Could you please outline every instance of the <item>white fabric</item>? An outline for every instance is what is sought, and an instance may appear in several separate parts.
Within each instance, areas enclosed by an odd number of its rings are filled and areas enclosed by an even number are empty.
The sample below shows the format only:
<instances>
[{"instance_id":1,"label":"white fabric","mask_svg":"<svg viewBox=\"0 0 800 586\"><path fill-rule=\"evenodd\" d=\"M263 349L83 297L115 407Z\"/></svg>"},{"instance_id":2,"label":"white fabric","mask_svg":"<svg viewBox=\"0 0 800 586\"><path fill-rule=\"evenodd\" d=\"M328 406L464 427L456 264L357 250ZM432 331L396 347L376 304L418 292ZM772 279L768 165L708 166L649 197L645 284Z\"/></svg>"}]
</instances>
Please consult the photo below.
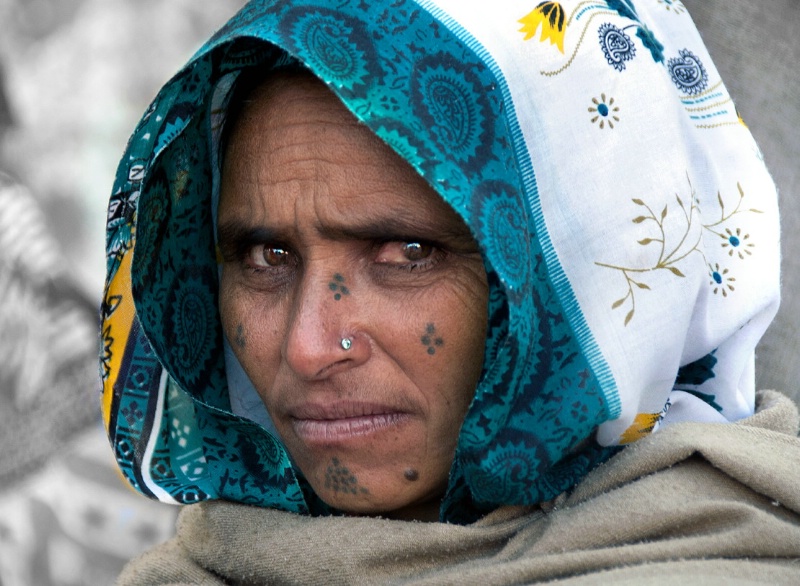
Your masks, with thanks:
<instances>
[{"instance_id":1,"label":"white fabric","mask_svg":"<svg viewBox=\"0 0 800 586\"><path fill-rule=\"evenodd\" d=\"M443 10L451 17L450 27L470 37L492 57L507 83L512 106L531 158L538 194L540 240L553 244L548 266L555 275L562 269L569 286L560 290L575 331L587 329L580 343L591 357L593 345L600 349L594 366L608 366L621 405L617 418L602 425L597 439L605 445L626 441L623 435L647 426L636 419L664 424L673 421L734 421L754 413L753 349L777 310L779 295L779 232L776 191L756 143L739 116L689 16L680 2L636 2L637 23L599 2L541 2L533 12L521 3L499 2L488 19L480 3L440 0L426 4L431 11ZM700 385L675 385L675 370L714 352L714 377ZM563 52L545 18L530 39L523 32L526 16L552 8L564 15ZM614 68L598 37L598 28L613 31L612 40L627 36L630 58ZM672 77L682 69L677 61L700 62L706 77L699 90L681 88ZM656 61L636 33L645 26L664 44L662 61ZM712 396L716 407L688 392L673 391L673 385ZM601 103L608 108L607 116L600 112ZM576 137L583 147L576 153ZM571 295L577 303L569 310Z\"/></svg>"}]
</instances>

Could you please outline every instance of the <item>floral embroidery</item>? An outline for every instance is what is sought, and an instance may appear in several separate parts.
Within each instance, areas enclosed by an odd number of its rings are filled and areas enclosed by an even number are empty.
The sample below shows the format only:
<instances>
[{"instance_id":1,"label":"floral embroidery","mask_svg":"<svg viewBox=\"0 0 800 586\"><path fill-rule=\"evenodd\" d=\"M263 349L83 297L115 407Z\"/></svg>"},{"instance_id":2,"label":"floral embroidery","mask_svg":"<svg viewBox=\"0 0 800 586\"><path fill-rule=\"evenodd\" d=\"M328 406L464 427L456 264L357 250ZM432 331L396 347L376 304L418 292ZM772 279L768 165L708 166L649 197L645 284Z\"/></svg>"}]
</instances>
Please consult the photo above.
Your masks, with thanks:
<instances>
[{"instance_id":1,"label":"floral embroidery","mask_svg":"<svg viewBox=\"0 0 800 586\"><path fill-rule=\"evenodd\" d=\"M663 51L664 47L657 39L652 31L644 25L641 25L637 30L637 36L642 42L645 47L649 50L654 61L661 64L664 60Z\"/></svg>"},{"instance_id":2,"label":"floral embroidery","mask_svg":"<svg viewBox=\"0 0 800 586\"><path fill-rule=\"evenodd\" d=\"M635 47L632 39L624 30L636 27L636 36L649 51L655 62L664 62L663 46L656 38L654 34L640 19L632 3L628 0L608 0L604 1L585 0L578 2L567 18L563 5L558 2L540 2L534 10L519 20L523 27L518 31L525 34L524 41L534 38L541 27L540 41L549 40L551 45L556 45L560 53L564 54L565 37L571 25L580 21L582 26L573 50L567 62L557 69L552 71L540 70L541 75L552 76L557 75L569 68L575 59L594 18L602 15L622 17L634 21L634 24L621 28L610 23L603 24L598 30L601 48L610 64L621 72L625 67L624 62L635 57Z\"/></svg>"},{"instance_id":3,"label":"floral embroidery","mask_svg":"<svg viewBox=\"0 0 800 586\"><path fill-rule=\"evenodd\" d=\"M619 441L620 445L624 445L632 443L652 433L658 422L664 417L659 413L641 413L636 416L632 424L621 436Z\"/></svg>"},{"instance_id":4,"label":"floral embroidery","mask_svg":"<svg viewBox=\"0 0 800 586\"><path fill-rule=\"evenodd\" d=\"M737 189L739 194L739 198L733 210L726 213L725 204L720 192L716 193L720 211L720 216L718 220L712 223L702 225L705 230L717 236L722 240L721 247L728 251L728 255L732 257L735 255L742 259L753 254L751 250L756 245L750 241L750 234L743 234L740 226L733 229L729 227L723 227L723 225L728 223L730 219L737 215L744 213L764 213L756 208L742 209L742 205L745 197L741 184L737 183Z\"/></svg>"},{"instance_id":5,"label":"floral embroidery","mask_svg":"<svg viewBox=\"0 0 800 586\"><path fill-rule=\"evenodd\" d=\"M658 0L658 3L664 5L667 11L670 11L676 14L681 14L686 11L684 5L678 0Z\"/></svg>"},{"instance_id":6,"label":"floral embroidery","mask_svg":"<svg viewBox=\"0 0 800 586\"><path fill-rule=\"evenodd\" d=\"M667 66L673 81L680 91L688 95L698 95L706 89L708 82L708 75L705 68L699 58L686 48L678 52L680 57L673 58L669 60Z\"/></svg>"},{"instance_id":7,"label":"floral embroidery","mask_svg":"<svg viewBox=\"0 0 800 586\"><path fill-rule=\"evenodd\" d=\"M633 275L642 275L649 272L665 270L680 278L686 277L676 265L691 254L697 251L701 240L701 234L697 236L691 247L687 241L691 233L695 217L699 215L699 203L693 189L688 205L676 194L676 199L685 221L685 229L676 242L668 241L668 234L665 228L665 222L669 213L669 205L665 205L659 214L641 199L637 198L632 199L634 204L643 208L645 212L632 220L636 224L651 222L656 224L658 231L658 235L639 240L638 244L645 246L656 244L660 248L658 258L655 263L650 266L640 268L615 265L597 262L595 264L620 271L626 279L627 291L623 297L615 301L612 305L612 309L621 308L625 303L630 303L630 308L624 320L625 326L634 318L636 306L635 290L651 290L650 286L634 278Z\"/></svg>"},{"instance_id":8,"label":"floral embroidery","mask_svg":"<svg viewBox=\"0 0 800 586\"><path fill-rule=\"evenodd\" d=\"M728 275L729 269L720 267L719 263L715 263L713 267L709 264L709 275L711 278L710 284L713 288L713 293L716 294L721 293L723 297L727 297L729 291L733 292L735 289L733 284L737 280L733 277Z\"/></svg>"},{"instance_id":9,"label":"floral embroidery","mask_svg":"<svg viewBox=\"0 0 800 586\"><path fill-rule=\"evenodd\" d=\"M723 239L722 248L727 249L730 257L737 255L739 259L744 259L746 255L752 255L752 251L748 250L756 245L751 242L746 242L750 237L749 233L742 235L741 228L737 228L733 231L727 227L724 234L719 235Z\"/></svg>"},{"instance_id":10,"label":"floral embroidery","mask_svg":"<svg viewBox=\"0 0 800 586\"><path fill-rule=\"evenodd\" d=\"M746 128L747 128L747 125L742 116L738 108L735 108L735 111L737 119L740 124Z\"/></svg>"},{"instance_id":11,"label":"floral embroidery","mask_svg":"<svg viewBox=\"0 0 800 586\"><path fill-rule=\"evenodd\" d=\"M721 193L716 193L720 212L719 219L711 223L696 225L700 215L700 204L693 187L689 181L691 193L689 201L685 202L676 194L676 201L682 215L684 227L681 232L669 234L665 226L669 213L669 203L658 213L642 199L634 198L632 202L643 209L643 213L631 221L636 224L654 223L657 227L657 234L637 241L642 246L656 245L660 248L657 260L648 267L628 267L595 261L596 265L620 271L626 280L627 290L623 296L612 303L611 308L616 309L625 306L629 308L624 320L624 325L628 325L635 315L636 303L636 292L640 290L651 290L651 286L641 280L645 274L657 271L668 271L676 277L684 279L685 275L677 265L693 253L698 252L706 261L713 293L726 297L735 290L735 277L731 275L729 269L716 262L712 264L701 247L704 233L711 233L723 239L722 247L731 256L736 255L743 259L751 254L755 244L749 241L749 234L742 235L741 229L725 226L733 217L743 213L763 213L755 208L743 209L744 191L738 183L739 199L733 210L727 211Z\"/></svg>"},{"instance_id":12,"label":"floral embroidery","mask_svg":"<svg viewBox=\"0 0 800 586\"><path fill-rule=\"evenodd\" d=\"M607 0L608 7L614 10L621 16L629 19L635 22L637 26L636 36L641 39L642 43L650 52L653 59L656 63L660 63L664 61L663 52L663 46L656 38L654 34L639 17L632 2L628 0Z\"/></svg>"},{"instance_id":13,"label":"floral embroidery","mask_svg":"<svg viewBox=\"0 0 800 586\"><path fill-rule=\"evenodd\" d=\"M564 10L560 3L547 1L541 3L530 13L518 21L523 25L519 32L524 32L526 35L523 40L528 40L536 35L537 31L541 25L541 34L540 41L549 40L551 44L555 44L561 53L564 54L564 39L565 25Z\"/></svg>"},{"instance_id":14,"label":"floral embroidery","mask_svg":"<svg viewBox=\"0 0 800 586\"><path fill-rule=\"evenodd\" d=\"M731 98L720 79L715 84L698 94L683 96L681 100L690 119L694 121L697 128L708 129L728 125L745 125L734 105Z\"/></svg>"},{"instance_id":15,"label":"floral embroidery","mask_svg":"<svg viewBox=\"0 0 800 586\"><path fill-rule=\"evenodd\" d=\"M630 38L623 30L609 23L605 23L600 27L599 32L600 46L609 64L613 66L617 71L623 71L625 68L625 61L629 61L633 59L636 53L635 47Z\"/></svg>"},{"instance_id":16,"label":"floral embroidery","mask_svg":"<svg viewBox=\"0 0 800 586\"><path fill-rule=\"evenodd\" d=\"M669 398L661 411L657 413L639 413L634 419L632 423L620 437L619 444L624 445L632 443L652 433L658 426L665 416L672 404Z\"/></svg>"},{"instance_id":17,"label":"floral embroidery","mask_svg":"<svg viewBox=\"0 0 800 586\"><path fill-rule=\"evenodd\" d=\"M619 117L615 114L619 111L619 107L614 105L614 97L607 98L603 92L600 98L591 98L594 105L588 108L589 112L594 115L591 119L591 123L598 123L600 129L604 128L606 124L612 129L614 128L614 122L619 122Z\"/></svg>"}]
</instances>

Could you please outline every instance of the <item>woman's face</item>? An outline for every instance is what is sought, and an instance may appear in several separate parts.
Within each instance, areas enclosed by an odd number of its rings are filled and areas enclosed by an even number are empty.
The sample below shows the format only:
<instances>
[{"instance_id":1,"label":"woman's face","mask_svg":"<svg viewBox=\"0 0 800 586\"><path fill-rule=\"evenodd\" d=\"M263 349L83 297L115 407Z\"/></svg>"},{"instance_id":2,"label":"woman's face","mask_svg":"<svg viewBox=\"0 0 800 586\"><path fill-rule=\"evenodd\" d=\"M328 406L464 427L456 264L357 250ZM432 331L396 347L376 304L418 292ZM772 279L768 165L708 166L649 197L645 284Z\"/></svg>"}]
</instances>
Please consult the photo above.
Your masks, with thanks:
<instances>
[{"instance_id":1,"label":"woman's face","mask_svg":"<svg viewBox=\"0 0 800 586\"><path fill-rule=\"evenodd\" d=\"M401 158L359 123L324 85L309 76L276 77L253 92L234 127L225 156L218 219L219 243L223 258L220 306L224 331L237 356L265 404L288 451L317 494L331 506L352 513L421 517L436 509L447 482L461 423L472 399L481 370L486 330L488 285L480 253L466 225Z\"/></svg>"}]
</instances>

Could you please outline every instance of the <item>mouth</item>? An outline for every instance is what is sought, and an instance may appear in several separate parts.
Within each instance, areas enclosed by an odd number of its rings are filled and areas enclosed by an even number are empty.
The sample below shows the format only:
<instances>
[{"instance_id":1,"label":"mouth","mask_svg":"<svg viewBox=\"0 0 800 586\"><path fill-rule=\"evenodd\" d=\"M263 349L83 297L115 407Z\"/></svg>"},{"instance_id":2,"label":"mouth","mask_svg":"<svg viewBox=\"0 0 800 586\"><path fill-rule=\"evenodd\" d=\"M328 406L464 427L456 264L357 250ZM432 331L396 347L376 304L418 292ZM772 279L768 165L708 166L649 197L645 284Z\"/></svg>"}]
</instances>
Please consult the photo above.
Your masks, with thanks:
<instances>
[{"instance_id":1,"label":"mouth","mask_svg":"<svg viewBox=\"0 0 800 586\"><path fill-rule=\"evenodd\" d=\"M395 408L359 403L337 404L331 405L303 405L289 414L293 431L304 442L314 444L325 444L340 443L389 430L402 424L409 419L409 414Z\"/></svg>"}]
</instances>

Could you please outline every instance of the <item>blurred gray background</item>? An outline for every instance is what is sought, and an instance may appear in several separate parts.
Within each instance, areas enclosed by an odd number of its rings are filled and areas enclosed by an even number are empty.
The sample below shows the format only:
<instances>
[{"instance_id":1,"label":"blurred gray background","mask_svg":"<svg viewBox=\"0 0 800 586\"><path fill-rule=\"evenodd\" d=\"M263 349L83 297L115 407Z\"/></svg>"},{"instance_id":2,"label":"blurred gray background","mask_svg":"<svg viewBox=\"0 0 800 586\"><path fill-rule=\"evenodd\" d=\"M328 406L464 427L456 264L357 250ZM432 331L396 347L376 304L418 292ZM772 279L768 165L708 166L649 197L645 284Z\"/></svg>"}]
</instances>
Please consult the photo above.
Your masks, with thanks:
<instances>
[{"instance_id":1,"label":"blurred gray background","mask_svg":"<svg viewBox=\"0 0 800 586\"><path fill-rule=\"evenodd\" d=\"M3 140L0 159L3 169L29 188L45 209L49 223L79 281L93 299L99 300L104 276L103 239L106 207L116 167L130 132L161 85L188 59L201 43L243 4L245 0L0 0L0 63L12 126Z\"/></svg>"},{"instance_id":2,"label":"blurred gray background","mask_svg":"<svg viewBox=\"0 0 800 586\"><path fill-rule=\"evenodd\" d=\"M172 535L177 508L151 502L128 489L117 471L99 417L97 316L104 280L104 228L107 204L117 166L129 134L162 84L198 49L202 42L244 4L244 0L0 0L0 369L0 586L110 585L127 559Z\"/></svg>"}]
</instances>

